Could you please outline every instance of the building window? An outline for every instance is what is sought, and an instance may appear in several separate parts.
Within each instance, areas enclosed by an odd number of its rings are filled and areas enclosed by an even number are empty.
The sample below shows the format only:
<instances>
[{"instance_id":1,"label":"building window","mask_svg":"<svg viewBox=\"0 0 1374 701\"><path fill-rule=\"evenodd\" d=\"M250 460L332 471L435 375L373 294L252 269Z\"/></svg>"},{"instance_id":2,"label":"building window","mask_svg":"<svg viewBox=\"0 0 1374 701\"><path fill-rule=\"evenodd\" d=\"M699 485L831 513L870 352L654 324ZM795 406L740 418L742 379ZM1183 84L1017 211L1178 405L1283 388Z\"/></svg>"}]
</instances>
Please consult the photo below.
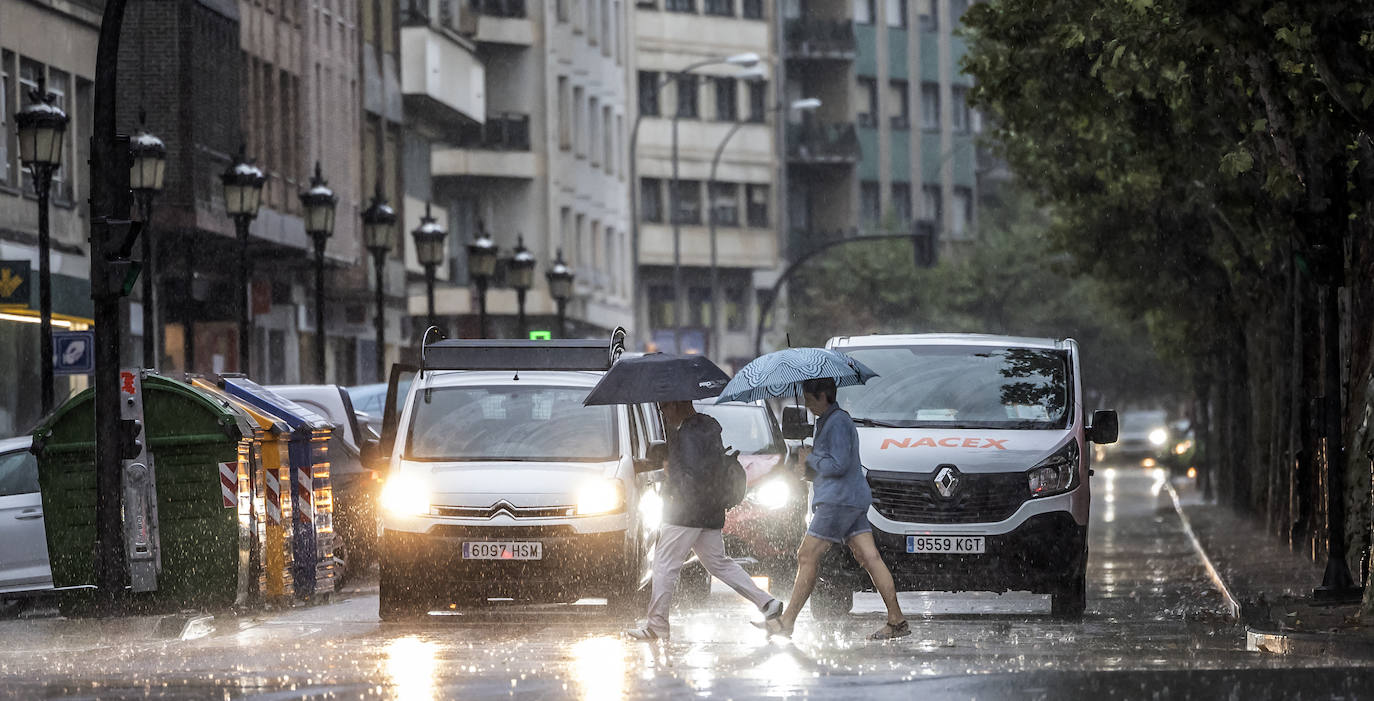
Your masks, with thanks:
<instances>
[{"instance_id":1,"label":"building window","mask_svg":"<svg viewBox=\"0 0 1374 701\"><path fill-rule=\"evenodd\" d=\"M10 73L10 65L13 55L10 51L0 52L0 184L10 184L10 143L12 128L9 122L9 116L12 112L9 102L9 98L12 88L12 81Z\"/></svg>"},{"instance_id":2,"label":"building window","mask_svg":"<svg viewBox=\"0 0 1374 701\"><path fill-rule=\"evenodd\" d=\"M659 73L650 71L639 71L638 76L639 106L640 114L644 116L659 116L660 112L658 87L659 81Z\"/></svg>"},{"instance_id":3,"label":"building window","mask_svg":"<svg viewBox=\"0 0 1374 701\"><path fill-rule=\"evenodd\" d=\"M712 323L710 316L711 308L710 304L711 296L711 291L709 287L692 286L688 288L688 322L690 326L705 327Z\"/></svg>"},{"instance_id":4,"label":"building window","mask_svg":"<svg viewBox=\"0 0 1374 701\"><path fill-rule=\"evenodd\" d=\"M564 76L559 76L557 81L558 87L557 97L558 109L559 143L562 150L566 151L571 148L572 114L570 107L570 90L568 78Z\"/></svg>"},{"instance_id":5,"label":"building window","mask_svg":"<svg viewBox=\"0 0 1374 701\"><path fill-rule=\"evenodd\" d=\"M690 75L681 75L676 80L677 114L678 118L696 118L698 114L698 107L697 84L696 76Z\"/></svg>"},{"instance_id":6,"label":"building window","mask_svg":"<svg viewBox=\"0 0 1374 701\"><path fill-rule=\"evenodd\" d=\"M924 82L921 91L922 115L922 126L924 130L935 131L940 130L940 95L938 83L930 82Z\"/></svg>"},{"instance_id":7,"label":"building window","mask_svg":"<svg viewBox=\"0 0 1374 701\"><path fill-rule=\"evenodd\" d=\"M561 23L565 23L569 20L568 5L572 0L555 0L556 20Z\"/></svg>"},{"instance_id":8,"label":"building window","mask_svg":"<svg viewBox=\"0 0 1374 701\"><path fill-rule=\"evenodd\" d=\"M701 212L701 182L694 180L679 180L676 193L670 181L669 188L672 202L676 213L676 222L682 224L698 225L702 223Z\"/></svg>"},{"instance_id":9,"label":"building window","mask_svg":"<svg viewBox=\"0 0 1374 701\"><path fill-rule=\"evenodd\" d=\"M919 29L924 32L934 32L938 30L938 17L936 3L937 0L916 0L918 8L918 17Z\"/></svg>"},{"instance_id":10,"label":"building window","mask_svg":"<svg viewBox=\"0 0 1374 701\"><path fill-rule=\"evenodd\" d=\"M909 183L893 183L891 187L892 209L899 229L904 230L910 227L912 220L911 197L911 188Z\"/></svg>"},{"instance_id":11,"label":"building window","mask_svg":"<svg viewBox=\"0 0 1374 701\"><path fill-rule=\"evenodd\" d=\"M661 180L653 178L641 178L641 218L644 222L661 223L664 221Z\"/></svg>"},{"instance_id":12,"label":"building window","mask_svg":"<svg viewBox=\"0 0 1374 701\"><path fill-rule=\"evenodd\" d=\"M950 0L950 18L951 26L961 21L962 15L967 11L969 4L968 0Z\"/></svg>"},{"instance_id":13,"label":"building window","mask_svg":"<svg viewBox=\"0 0 1374 701\"><path fill-rule=\"evenodd\" d=\"M657 10L658 8L657 0L636 0L635 4L637 8L651 10Z\"/></svg>"},{"instance_id":14,"label":"building window","mask_svg":"<svg viewBox=\"0 0 1374 701\"><path fill-rule=\"evenodd\" d=\"M719 16L734 16L734 11L733 4L735 0L704 0L704 14Z\"/></svg>"},{"instance_id":15,"label":"building window","mask_svg":"<svg viewBox=\"0 0 1374 701\"><path fill-rule=\"evenodd\" d=\"M881 218L881 195L879 182L865 181L860 184L860 220L862 225L868 229L876 228Z\"/></svg>"},{"instance_id":16,"label":"building window","mask_svg":"<svg viewBox=\"0 0 1374 701\"><path fill-rule=\"evenodd\" d=\"M607 0L601 0L601 11L600 15L601 21L601 39L602 55L609 58L613 52L613 47L615 40L613 33L613 17L611 13L611 8ZM615 3L616 7L619 8L619 3Z\"/></svg>"},{"instance_id":17,"label":"building window","mask_svg":"<svg viewBox=\"0 0 1374 701\"><path fill-rule=\"evenodd\" d=\"M862 127L875 127L878 109L877 88L875 78L858 77L855 84L855 104L858 108L857 119L858 125Z\"/></svg>"},{"instance_id":18,"label":"building window","mask_svg":"<svg viewBox=\"0 0 1374 701\"><path fill-rule=\"evenodd\" d=\"M600 122L600 115L599 100L593 96L589 101L588 116L588 136L586 144L586 150L591 163L595 167L601 164L601 153L600 144L603 126Z\"/></svg>"},{"instance_id":19,"label":"building window","mask_svg":"<svg viewBox=\"0 0 1374 701\"><path fill-rule=\"evenodd\" d=\"M742 0L742 17L749 19L764 19L763 8L763 0Z\"/></svg>"},{"instance_id":20,"label":"building window","mask_svg":"<svg viewBox=\"0 0 1374 701\"><path fill-rule=\"evenodd\" d=\"M769 186L765 184L750 184L746 186L747 210L746 214L748 226L756 228L765 228L769 226Z\"/></svg>"},{"instance_id":21,"label":"building window","mask_svg":"<svg viewBox=\"0 0 1374 701\"><path fill-rule=\"evenodd\" d=\"M695 0L664 0L666 10L671 12L692 13L696 13Z\"/></svg>"},{"instance_id":22,"label":"building window","mask_svg":"<svg viewBox=\"0 0 1374 701\"><path fill-rule=\"evenodd\" d=\"M573 87L573 99L572 138L574 155L580 158L584 157L585 135L585 94L583 86Z\"/></svg>"},{"instance_id":23,"label":"building window","mask_svg":"<svg viewBox=\"0 0 1374 701\"><path fill-rule=\"evenodd\" d=\"M955 187L953 194L953 205L951 227L951 238L958 239L966 238L970 233L970 229L973 216L973 201L971 189L964 187Z\"/></svg>"},{"instance_id":24,"label":"building window","mask_svg":"<svg viewBox=\"0 0 1374 701\"><path fill-rule=\"evenodd\" d=\"M732 286L724 289L724 313L727 329L731 331L741 331L745 329L746 320L745 315L746 304L744 287Z\"/></svg>"},{"instance_id":25,"label":"building window","mask_svg":"<svg viewBox=\"0 0 1374 701\"><path fill-rule=\"evenodd\" d=\"M614 133L610 106L605 106L602 110L601 124L603 139L602 162L607 173L614 174L615 168L613 137Z\"/></svg>"},{"instance_id":26,"label":"building window","mask_svg":"<svg viewBox=\"0 0 1374 701\"><path fill-rule=\"evenodd\" d=\"M889 111L890 121L892 129L905 130L910 126L908 83L904 80L891 80L889 84Z\"/></svg>"},{"instance_id":27,"label":"building window","mask_svg":"<svg viewBox=\"0 0 1374 701\"><path fill-rule=\"evenodd\" d=\"M942 207L942 192L939 185L922 185L922 202L921 219L924 221L932 221L937 222L942 219L943 205Z\"/></svg>"},{"instance_id":28,"label":"building window","mask_svg":"<svg viewBox=\"0 0 1374 701\"><path fill-rule=\"evenodd\" d=\"M717 182L712 185L710 197L714 222L720 225L734 227L739 225L739 210L738 201L739 189L737 183L723 183Z\"/></svg>"},{"instance_id":29,"label":"building window","mask_svg":"<svg viewBox=\"0 0 1374 701\"><path fill-rule=\"evenodd\" d=\"M663 329L675 326L675 295L672 287L664 285L649 286L648 292L649 312L649 323L651 328L658 329Z\"/></svg>"},{"instance_id":30,"label":"building window","mask_svg":"<svg viewBox=\"0 0 1374 701\"><path fill-rule=\"evenodd\" d=\"M737 81L733 78L715 78L716 120L721 121L734 121L738 118L737 99Z\"/></svg>"},{"instance_id":31,"label":"building window","mask_svg":"<svg viewBox=\"0 0 1374 701\"><path fill-rule=\"evenodd\" d=\"M764 123L767 110L767 81L751 81L748 83L749 99L749 121L756 123Z\"/></svg>"},{"instance_id":32,"label":"building window","mask_svg":"<svg viewBox=\"0 0 1374 701\"><path fill-rule=\"evenodd\" d=\"M857 24L873 24L875 12L874 9L874 0L854 0L853 9L854 22Z\"/></svg>"},{"instance_id":33,"label":"building window","mask_svg":"<svg viewBox=\"0 0 1374 701\"><path fill-rule=\"evenodd\" d=\"M886 0L886 23L889 27L902 28L907 27L907 0Z\"/></svg>"},{"instance_id":34,"label":"building window","mask_svg":"<svg viewBox=\"0 0 1374 701\"><path fill-rule=\"evenodd\" d=\"M963 86L953 86L952 91L952 130L957 133L969 133L971 128L970 111L967 102L967 94L968 88Z\"/></svg>"},{"instance_id":35,"label":"building window","mask_svg":"<svg viewBox=\"0 0 1374 701\"><path fill-rule=\"evenodd\" d=\"M586 11L586 18L585 20L588 43L593 46L597 45L598 41L598 2L601 0L584 0Z\"/></svg>"}]
</instances>

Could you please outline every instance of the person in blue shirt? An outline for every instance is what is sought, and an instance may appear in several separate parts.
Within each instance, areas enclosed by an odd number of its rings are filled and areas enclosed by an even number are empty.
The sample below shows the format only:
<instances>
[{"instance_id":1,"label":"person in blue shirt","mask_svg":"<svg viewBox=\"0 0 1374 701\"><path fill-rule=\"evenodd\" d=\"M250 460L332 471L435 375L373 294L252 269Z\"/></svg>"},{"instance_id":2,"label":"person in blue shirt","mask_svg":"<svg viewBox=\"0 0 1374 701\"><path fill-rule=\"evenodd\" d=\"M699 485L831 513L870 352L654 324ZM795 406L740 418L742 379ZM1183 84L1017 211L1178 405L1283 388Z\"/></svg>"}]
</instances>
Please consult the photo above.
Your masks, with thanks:
<instances>
[{"instance_id":1,"label":"person in blue shirt","mask_svg":"<svg viewBox=\"0 0 1374 701\"><path fill-rule=\"evenodd\" d=\"M872 495L861 468L858 433L850 416L836 404L836 385L833 379L823 378L803 382L803 396L807 408L818 417L812 449L803 448L800 456L814 473L812 517L798 552L798 569L790 601L775 625L782 633L790 635L800 611L809 597L817 579L821 556L833 544L847 544L855 558L868 573L887 610L886 625L868 637L872 639L888 639L909 635L911 631L898 603L893 579L877 550L866 514L872 502Z\"/></svg>"}]
</instances>

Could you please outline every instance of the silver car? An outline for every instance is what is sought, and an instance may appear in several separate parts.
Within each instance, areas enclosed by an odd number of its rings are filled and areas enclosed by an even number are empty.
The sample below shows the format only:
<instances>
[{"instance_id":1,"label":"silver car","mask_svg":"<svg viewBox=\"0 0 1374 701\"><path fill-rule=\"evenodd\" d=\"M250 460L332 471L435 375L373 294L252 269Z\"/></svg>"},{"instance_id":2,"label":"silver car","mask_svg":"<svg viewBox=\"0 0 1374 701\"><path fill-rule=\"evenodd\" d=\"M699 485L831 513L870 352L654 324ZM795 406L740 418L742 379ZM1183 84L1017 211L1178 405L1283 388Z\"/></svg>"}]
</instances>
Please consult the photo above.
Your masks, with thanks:
<instances>
[{"instance_id":1,"label":"silver car","mask_svg":"<svg viewBox=\"0 0 1374 701\"><path fill-rule=\"evenodd\" d=\"M18 594L51 589L52 583L39 485L37 460L29 451L32 438L25 436L0 441L0 599Z\"/></svg>"}]
</instances>

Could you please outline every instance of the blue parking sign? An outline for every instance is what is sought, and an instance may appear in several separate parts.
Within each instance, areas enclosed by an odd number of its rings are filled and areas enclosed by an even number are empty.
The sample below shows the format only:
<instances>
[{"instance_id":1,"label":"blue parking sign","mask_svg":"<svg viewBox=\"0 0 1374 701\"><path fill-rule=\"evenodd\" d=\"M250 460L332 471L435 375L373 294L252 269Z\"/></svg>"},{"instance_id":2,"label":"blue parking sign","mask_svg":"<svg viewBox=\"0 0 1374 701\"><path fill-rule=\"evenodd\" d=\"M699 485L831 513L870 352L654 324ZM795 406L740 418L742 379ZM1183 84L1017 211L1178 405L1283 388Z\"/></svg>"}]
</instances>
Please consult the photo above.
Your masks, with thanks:
<instances>
[{"instance_id":1,"label":"blue parking sign","mask_svg":"<svg viewBox=\"0 0 1374 701\"><path fill-rule=\"evenodd\" d=\"M77 375L94 373L94 334L92 330L81 331L57 332L53 333L54 355L54 375Z\"/></svg>"}]
</instances>

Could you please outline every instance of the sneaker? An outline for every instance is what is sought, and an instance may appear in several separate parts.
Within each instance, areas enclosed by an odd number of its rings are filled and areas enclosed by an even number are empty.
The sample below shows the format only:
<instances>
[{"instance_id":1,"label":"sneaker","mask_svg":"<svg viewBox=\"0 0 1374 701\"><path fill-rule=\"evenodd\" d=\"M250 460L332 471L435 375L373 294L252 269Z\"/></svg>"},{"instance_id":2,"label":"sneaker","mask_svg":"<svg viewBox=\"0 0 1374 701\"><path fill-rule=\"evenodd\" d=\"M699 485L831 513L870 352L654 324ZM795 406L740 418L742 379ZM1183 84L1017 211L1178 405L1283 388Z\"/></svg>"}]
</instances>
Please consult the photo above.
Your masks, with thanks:
<instances>
[{"instance_id":1,"label":"sneaker","mask_svg":"<svg viewBox=\"0 0 1374 701\"><path fill-rule=\"evenodd\" d=\"M632 639L647 642L652 642L661 640L666 641L669 639L669 634L659 634L646 626L639 626L624 632L625 636Z\"/></svg>"},{"instance_id":2,"label":"sneaker","mask_svg":"<svg viewBox=\"0 0 1374 701\"><path fill-rule=\"evenodd\" d=\"M780 617L784 610L783 602L777 599L772 599L759 609L764 615L765 619L770 621Z\"/></svg>"}]
</instances>

